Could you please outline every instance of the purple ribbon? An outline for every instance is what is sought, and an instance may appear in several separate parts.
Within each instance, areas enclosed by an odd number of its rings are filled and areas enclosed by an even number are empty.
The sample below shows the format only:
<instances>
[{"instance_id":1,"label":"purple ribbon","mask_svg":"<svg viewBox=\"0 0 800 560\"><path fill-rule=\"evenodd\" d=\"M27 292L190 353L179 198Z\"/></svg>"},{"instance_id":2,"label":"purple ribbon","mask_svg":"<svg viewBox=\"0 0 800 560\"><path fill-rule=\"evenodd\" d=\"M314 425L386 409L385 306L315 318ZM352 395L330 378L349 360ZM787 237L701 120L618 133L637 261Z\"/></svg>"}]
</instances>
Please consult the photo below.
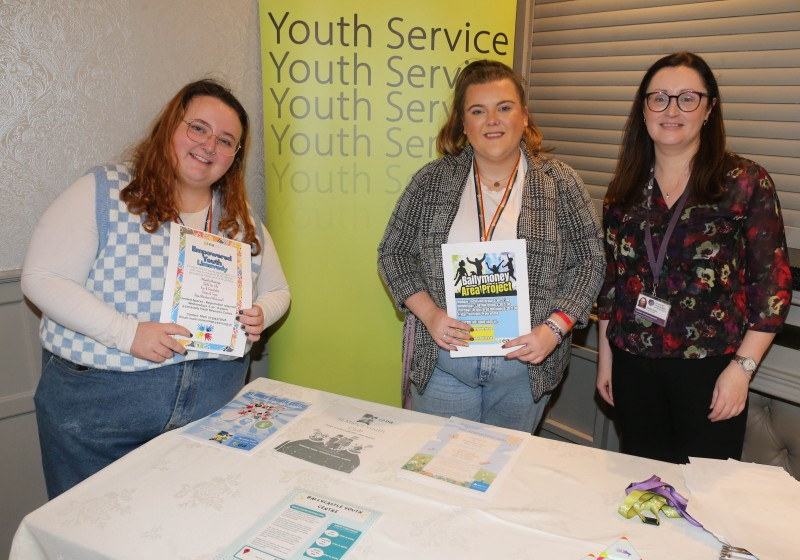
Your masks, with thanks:
<instances>
[{"instance_id":1,"label":"purple ribbon","mask_svg":"<svg viewBox=\"0 0 800 560\"><path fill-rule=\"evenodd\" d=\"M654 475L644 481L636 483L631 483L625 490L627 496L631 491L638 490L658 494L666 498L667 504L673 507L682 516L692 524L698 527L702 527L702 525L687 513L686 509L688 502L683 496L674 489L674 487L661 481L660 477Z\"/></svg>"}]
</instances>

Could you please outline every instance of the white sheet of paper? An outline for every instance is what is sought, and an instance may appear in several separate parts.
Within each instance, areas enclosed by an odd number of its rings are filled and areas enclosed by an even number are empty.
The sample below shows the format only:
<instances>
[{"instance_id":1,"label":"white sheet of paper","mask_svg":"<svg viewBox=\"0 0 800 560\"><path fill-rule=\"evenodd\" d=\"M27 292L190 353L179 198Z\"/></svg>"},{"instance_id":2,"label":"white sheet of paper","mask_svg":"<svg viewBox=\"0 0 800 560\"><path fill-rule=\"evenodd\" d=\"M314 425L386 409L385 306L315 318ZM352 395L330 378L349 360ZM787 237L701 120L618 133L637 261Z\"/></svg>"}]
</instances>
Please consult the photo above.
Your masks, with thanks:
<instances>
[{"instance_id":1,"label":"white sheet of paper","mask_svg":"<svg viewBox=\"0 0 800 560\"><path fill-rule=\"evenodd\" d=\"M176 323L185 327L192 333L191 338L174 337L190 350L242 357L248 340L236 319L237 311L252 307L251 245L172 223L168 262L160 321L166 323Z\"/></svg>"},{"instance_id":2,"label":"white sheet of paper","mask_svg":"<svg viewBox=\"0 0 800 560\"><path fill-rule=\"evenodd\" d=\"M300 560L309 558L340 559L347 556L380 517L380 512L318 494L296 489L275 506L223 552L215 556L214 560Z\"/></svg>"},{"instance_id":3,"label":"white sheet of paper","mask_svg":"<svg viewBox=\"0 0 800 560\"><path fill-rule=\"evenodd\" d=\"M495 495L503 480L507 478L529 435L516 431L451 417L446 425L440 428L398 471L399 477L475 498L488 499Z\"/></svg>"}]
</instances>

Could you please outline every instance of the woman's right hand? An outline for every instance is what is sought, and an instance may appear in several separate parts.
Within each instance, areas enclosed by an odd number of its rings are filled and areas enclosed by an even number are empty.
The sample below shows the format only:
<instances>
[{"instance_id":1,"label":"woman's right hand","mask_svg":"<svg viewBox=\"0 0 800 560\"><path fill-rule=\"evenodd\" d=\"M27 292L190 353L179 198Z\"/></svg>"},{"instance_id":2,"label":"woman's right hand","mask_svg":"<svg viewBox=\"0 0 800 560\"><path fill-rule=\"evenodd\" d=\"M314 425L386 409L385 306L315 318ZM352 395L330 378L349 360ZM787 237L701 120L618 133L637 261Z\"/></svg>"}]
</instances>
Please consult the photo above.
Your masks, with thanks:
<instances>
[{"instance_id":1,"label":"woman's right hand","mask_svg":"<svg viewBox=\"0 0 800 560\"><path fill-rule=\"evenodd\" d=\"M436 343L441 348L447 350L453 350L453 346L461 346L465 347L469 346L469 341L473 340L471 335L472 327L467 324L452 318L447 315L445 311L437 306L428 320L423 322Z\"/></svg>"},{"instance_id":2,"label":"woman's right hand","mask_svg":"<svg viewBox=\"0 0 800 560\"><path fill-rule=\"evenodd\" d=\"M421 320L438 346L445 350L452 350L457 346L467 347L472 339L471 333L472 327L468 324L448 316L445 310L437 306L428 293L420 291L405 300L404 304L415 316Z\"/></svg>"},{"instance_id":3,"label":"woman's right hand","mask_svg":"<svg viewBox=\"0 0 800 560\"><path fill-rule=\"evenodd\" d=\"M608 320L600 319L598 327L598 361L596 383L597 389L602 399L610 405L614 406L613 392L612 387L612 355L609 341L606 335L606 330L608 326Z\"/></svg>"},{"instance_id":4,"label":"woman's right hand","mask_svg":"<svg viewBox=\"0 0 800 560\"><path fill-rule=\"evenodd\" d=\"M191 332L186 328L174 323L140 322L136 330L130 353L138 358L154 362L161 363L170 358L176 353L183 355L186 351L185 347L170 335L178 335L191 338Z\"/></svg>"},{"instance_id":5,"label":"woman's right hand","mask_svg":"<svg viewBox=\"0 0 800 560\"><path fill-rule=\"evenodd\" d=\"M596 386L602 399L610 405L614 406L611 378L611 367L603 367L603 365L598 362L598 366L596 382Z\"/></svg>"}]
</instances>

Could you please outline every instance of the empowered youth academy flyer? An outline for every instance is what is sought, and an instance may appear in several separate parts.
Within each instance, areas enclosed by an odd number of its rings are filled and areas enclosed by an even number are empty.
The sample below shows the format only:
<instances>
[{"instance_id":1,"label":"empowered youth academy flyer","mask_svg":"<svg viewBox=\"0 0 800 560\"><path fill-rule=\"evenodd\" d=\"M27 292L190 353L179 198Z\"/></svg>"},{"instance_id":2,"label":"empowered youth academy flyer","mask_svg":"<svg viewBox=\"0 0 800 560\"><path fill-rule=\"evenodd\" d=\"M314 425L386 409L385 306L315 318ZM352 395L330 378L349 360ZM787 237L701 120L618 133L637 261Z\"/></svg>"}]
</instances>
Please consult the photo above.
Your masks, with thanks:
<instances>
[{"instance_id":1,"label":"empowered youth academy flyer","mask_svg":"<svg viewBox=\"0 0 800 560\"><path fill-rule=\"evenodd\" d=\"M246 348L247 336L239 327L236 318L238 310L252 307L251 246L247 244L175 223L171 223L169 252L160 320L164 323L177 323L187 328L193 335L189 338L175 336L176 340L191 350L242 357Z\"/></svg>"},{"instance_id":2,"label":"empowered youth academy flyer","mask_svg":"<svg viewBox=\"0 0 800 560\"><path fill-rule=\"evenodd\" d=\"M530 331L530 312L525 239L481 242L442 244L447 310L448 315L471 325L474 340L467 346L451 351L451 357L484 356L502 356L514 349L501 347L504 343Z\"/></svg>"}]
</instances>

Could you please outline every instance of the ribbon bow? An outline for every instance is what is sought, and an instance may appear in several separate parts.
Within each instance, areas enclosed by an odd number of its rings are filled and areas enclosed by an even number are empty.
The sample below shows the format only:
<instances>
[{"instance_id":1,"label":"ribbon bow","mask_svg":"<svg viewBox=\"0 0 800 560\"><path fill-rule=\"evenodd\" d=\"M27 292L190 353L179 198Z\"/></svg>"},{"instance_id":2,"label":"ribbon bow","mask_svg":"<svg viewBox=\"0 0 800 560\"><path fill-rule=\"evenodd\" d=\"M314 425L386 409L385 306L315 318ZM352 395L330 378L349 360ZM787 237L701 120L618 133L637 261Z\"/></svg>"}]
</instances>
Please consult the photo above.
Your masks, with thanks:
<instances>
[{"instance_id":1,"label":"ribbon bow","mask_svg":"<svg viewBox=\"0 0 800 560\"><path fill-rule=\"evenodd\" d=\"M692 524L698 527L703 526L686 512L688 501L670 485L661 481L660 477L654 475L644 481L630 484L625 490L627 497L619 507L618 512L626 518L631 518L634 514L638 515L643 522L658 525L660 524L658 512L662 512L669 518L683 517ZM648 512L653 514L648 516Z\"/></svg>"}]
</instances>

